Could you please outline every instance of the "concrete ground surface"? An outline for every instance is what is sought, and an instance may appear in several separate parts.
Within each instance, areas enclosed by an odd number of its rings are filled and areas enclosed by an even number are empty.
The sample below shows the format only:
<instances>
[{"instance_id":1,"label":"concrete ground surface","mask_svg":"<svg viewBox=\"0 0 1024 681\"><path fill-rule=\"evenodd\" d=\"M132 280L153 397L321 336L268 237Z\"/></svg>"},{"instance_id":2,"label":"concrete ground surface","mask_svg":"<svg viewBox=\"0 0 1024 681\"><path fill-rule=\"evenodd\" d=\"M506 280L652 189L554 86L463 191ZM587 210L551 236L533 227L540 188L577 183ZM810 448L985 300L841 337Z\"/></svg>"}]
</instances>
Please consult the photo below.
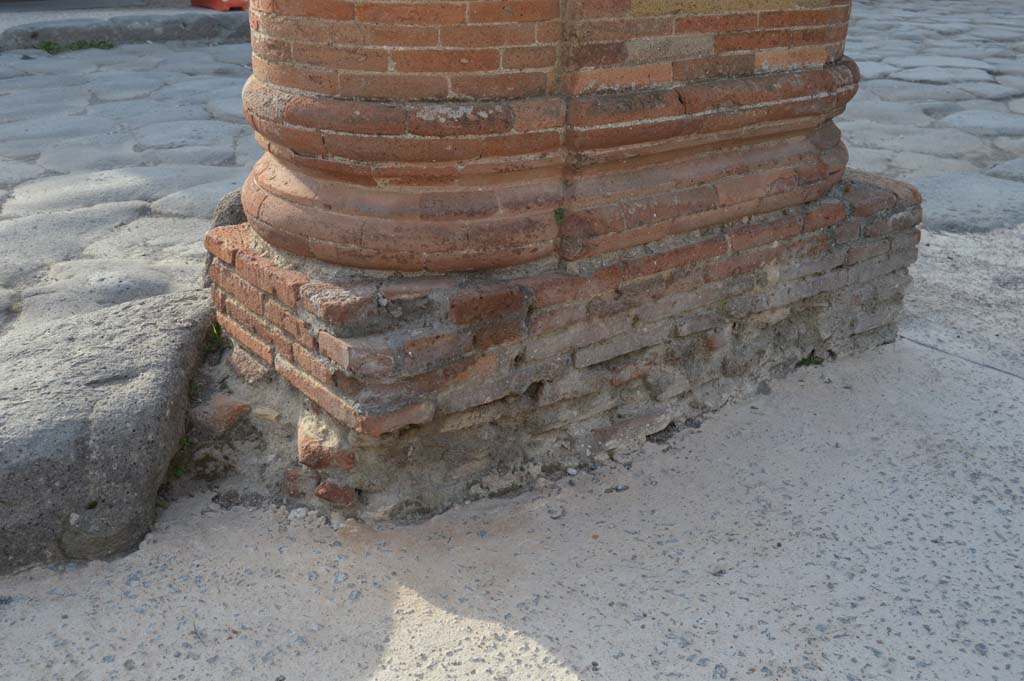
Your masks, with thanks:
<instances>
[{"instance_id":1,"label":"concrete ground surface","mask_svg":"<svg viewBox=\"0 0 1024 681\"><path fill-rule=\"evenodd\" d=\"M331 528L299 510L223 508L204 496L173 502L138 551L116 560L32 568L0 579L0 677L23 679L841 679L1020 680L1024 672L1024 266L1024 15L995 0L857 1L847 52L861 63L866 81L841 122L855 166L911 180L924 189L927 224L900 342L861 356L800 370L764 395L728 407L663 443L651 442L630 464L585 471L511 499L468 504L418 526ZM244 47L139 46L53 56L0 53L0 305L7 300L4 333L25 333L44 320L69 319L113 303L195 287L201 268L200 235L219 195L240 182L257 151L240 117L238 97L246 64ZM125 251L112 263L105 243Z\"/></svg>"}]
</instances>

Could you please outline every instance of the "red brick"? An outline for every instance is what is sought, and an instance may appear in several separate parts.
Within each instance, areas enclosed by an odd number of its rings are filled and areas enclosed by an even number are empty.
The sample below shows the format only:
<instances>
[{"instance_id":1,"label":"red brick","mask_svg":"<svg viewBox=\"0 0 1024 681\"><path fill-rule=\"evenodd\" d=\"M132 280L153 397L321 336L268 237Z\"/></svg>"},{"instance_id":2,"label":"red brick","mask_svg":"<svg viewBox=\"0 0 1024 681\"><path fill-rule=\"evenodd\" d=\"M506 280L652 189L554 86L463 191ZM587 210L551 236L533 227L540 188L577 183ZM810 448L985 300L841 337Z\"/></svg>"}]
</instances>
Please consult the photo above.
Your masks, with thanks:
<instances>
[{"instance_id":1,"label":"red brick","mask_svg":"<svg viewBox=\"0 0 1024 681\"><path fill-rule=\"evenodd\" d=\"M315 495L334 506L349 508L358 504L359 497L357 491L350 486L328 479L318 485L315 491Z\"/></svg>"},{"instance_id":2,"label":"red brick","mask_svg":"<svg viewBox=\"0 0 1024 681\"><path fill-rule=\"evenodd\" d=\"M520 319L507 319L501 321L488 323L476 330L473 336L473 343L478 350L483 351L495 346L516 342L524 339L526 333L524 321Z\"/></svg>"},{"instance_id":3,"label":"red brick","mask_svg":"<svg viewBox=\"0 0 1024 681\"><path fill-rule=\"evenodd\" d=\"M524 309L524 299L521 289L516 286L498 286L483 288L471 288L467 291L451 296L448 319L457 324L471 324L485 319L498 317L519 312Z\"/></svg>"},{"instance_id":4,"label":"red brick","mask_svg":"<svg viewBox=\"0 0 1024 681\"><path fill-rule=\"evenodd\" d=\"M269 298L264 305L264 315L269 322L282 330L306 348L315 349L316 343L309 325L297 317L287 308L275 300Z\"/></svg>"},{"instance_id":5,"label":"red brick","mask_svg":"<svg viewBox=\"0 0 1024 681\"><path fill-rule=\"evenodd\" d=\"M419 372L439 363L446 363L461 357L469 351L472 341L472 337L469 333L455 332L445 332L436 334L424 335L411 338L403 342L402 347L403 352L402 367L407 372Z\"/></svg>"},{"instance_id":6,"label":"red brick","mask_svg":"<svg viewBox=\"0 0 1024 681\"><path fill-rule=\"evenodd\" d=\"M309 350L298 344L294 344L292 349L294 359L301 369L326 385L330 385L334 384L337 372L336 368L327 360L318 354Z\"/></svg>"},{"instance_id":7,"label":"red brick","mask_svg":"<svg viewBox=\"0 0 1024 681\"><path fill-rule=\"evenodd\" d=\"M420 425L428 422L433 418L435 407L431 402L421 402L404 406L393 411L375 414L364 415L359 417L356 428L359 432L378 437L387 433L394 432L411 425Z\"/></svg>"},{"instance_id":8,"label":"red brick","mask_svg":"<svg viewBox=\"0 0 1024 681\"><path fill-rule=\"evenodd\" d=\"M410 50L392 51L391 60L397 70L403 72L432 72L487 71L497 70L500 65L500 53L495 49L463 49L421 50Z\"/></svg>"},{"instance_id":9,"label":"red brick","mask_svg":"<svg viewBox=\"0 0 1024 681\"><path fill-rule=\"evenodd\" d=\"M238 251L249 247L251 233L246 223L237 225L225 226L212 229L205 235L204 244L207 250L215 257L230 265L234 263L235 256Z\"/></svg>"},{"instance_id":10,"label":"red brick","mask_svg":"<svg viewBox=\"0 0 1024 681\"><path fill-rule=\"evenodd\" d=\"M536 30L534 26L529 24L496 24L492 25L475 25L445 26L441 28L440 37L442 45L452 47L488 47L510 45L529 45L534 43Z\"/></svg>"},{"instance_id":11,"label":"red brick","mask_svg":"<svg viewBox=\"0 0 1024 681\"><path fill-rule=\"evenodd\" d=\"M357 6L357 19L362 22L391 24L436 25L458 24L464 21L466 14L466 4L459 2L367 2Z\"/></svg>"},{"instance_id":12,"label":"red brick","mask_svg":"<svg viewBox=\"0 0 1024 681\"><path fill-rule=\"evenodd\" d=\"M230 336L234 340L242 345L260 359L268 364L274 364L274 352L272 346L244 328L235 321L222 312L217 312L216 317L217 321Z\"/></svg>"},{"instance_id":13,"label":"red brick","mask_svg":"<svg viewBox=\"0 0 1024 681\"><path fill-rule=\"evenodd\" d=\"M814 206L807 212L804 218L804 232L811 232L837 224L846 217L846 206L842 201L836 200L825 200Z\"/></svg>"},{"instance_id":14,"label":"red brick","mask_svg":"<svg viewBox=\"0 0 1024 681\"><path fill-rule=\"evenodd\" d=\"M261 289L276 296L280 300L292 308L297 307L300 288L305 284L309 283L309 278L301 273L277 266L272 260L247 251L237 253L235 258L236 270L240 276Z\"/></svg>"},{"instance_id":15,"label":"red brick","mask_svg":"<svg viewBox=\"0 0 1024 681\"><path fill-rule=\"evenodd\" d=\"M264 294L251 284L241 278L232 270L226 267L220 262L215 261L211 264L209 271L212 281L225 291L236 297L241 303L254 312L258 314L262 313Z\"/></svg>"},{"instance_id":16,"label":"red brick","mask_svg":"<svg viewBox=\"0 0 1024 681\"><path fill-rule=\"evenodd\" d=\"M377 313L376 289L368 286L342 286L326 283L307 283L300 288L301 307L327 323L341 325L366 319Z\"/></svg>"},{"instance_id":17,"label":"red brick","mask_svg":"<svg viewBox=\"0 0 1024 681\"><path fill-rule=\"evenodd\" d=\"M729 234L729 240L733 251L740 251L793 237L801 233L803 226L798 216L790 216L766 223L756 223L742 226L733 230Z\"/></svg>"},{"instance_id":18,"label":"red brick","mask_svg":"<svg viewBox=\"0 0 1024 681\"><path fill-rule=\"evenodd\" d=\"M335 362L343 369L357 376L373 377L390 375L397 368L398 362L386 339L378 337L341 339L321 330L318 336L318 345L324 355Z\"/></svg>"},{"instance_id":19,"label":"red brick","mask_svg":"<svg viewBox=\"0 0 1024 681\"><path fill-rule=\"evenodd\" d=\"M314 378L283 358L279 356L274 359L274 368L282 377L336 420L351 427L356 427L357 421L356 413L351 402L333 392L331 388L321 383Z\"/></svg>"},{"instance_id":20,"label":"red brick","mask_svg":"<svg viewBox=\"0 0 1024 681\"><path fill-rule=\"evenodd\" d=\"M302 466L295 466L287 468L284 476L285 492L287 496L294 498L304 497L314 493L319 483L319 475L314 471Z\"/></svg>"},{"instance_id":21,"label":"red brick","mask_svg":"<svg viewBox=\"0 0 1024 681\"><path fill-rule=\"evenodd\" d=\"M470 23L532 22L558 18L560 14L559 0L477 0L469 3L469 19Z\"/></svg>"}]
</instances>

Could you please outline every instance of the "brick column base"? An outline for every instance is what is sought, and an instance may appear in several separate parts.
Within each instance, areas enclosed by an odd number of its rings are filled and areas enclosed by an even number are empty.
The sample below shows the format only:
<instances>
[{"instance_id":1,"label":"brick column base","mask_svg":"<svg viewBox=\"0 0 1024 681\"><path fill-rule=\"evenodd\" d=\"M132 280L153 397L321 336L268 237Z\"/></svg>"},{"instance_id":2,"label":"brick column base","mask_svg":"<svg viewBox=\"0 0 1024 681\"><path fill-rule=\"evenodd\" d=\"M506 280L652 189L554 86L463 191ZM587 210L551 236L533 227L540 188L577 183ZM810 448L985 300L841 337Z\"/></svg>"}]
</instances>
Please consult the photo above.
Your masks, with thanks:
<instances>
[{"instance_id":1,"label":"brick column base","mask_svg":"<svg viewBox=\"0 0 1024 681\"><path fill-rule=\"evenodd\" d=\"M732 397L752 392L762 381L789 372L809 357L827 358L891 341L920 234L920 196L910 186L850 170L826 196L798 206L702 228L596 258L477 273L406 275L337 269L275 250L245 224L214 229L206 237L217 319L232 338L241 364L271 366L308 406L299 428L297 460L282 482L289 495L350 514L401 517L440 511L461 500L511 491L544 474L579 466L637 447L645 437L691 415L718 408Z\"/></svg>"}]
</instances>

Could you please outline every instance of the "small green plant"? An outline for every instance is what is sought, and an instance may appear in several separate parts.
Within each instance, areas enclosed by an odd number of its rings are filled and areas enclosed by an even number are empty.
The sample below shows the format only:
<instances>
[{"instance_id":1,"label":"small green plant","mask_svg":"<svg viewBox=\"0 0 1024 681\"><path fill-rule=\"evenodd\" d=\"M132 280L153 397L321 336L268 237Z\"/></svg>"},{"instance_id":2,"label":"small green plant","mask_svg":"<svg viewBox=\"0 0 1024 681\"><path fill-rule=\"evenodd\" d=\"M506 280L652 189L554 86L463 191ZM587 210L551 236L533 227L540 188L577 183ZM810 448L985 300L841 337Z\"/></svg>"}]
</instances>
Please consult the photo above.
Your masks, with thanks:
<instances>
[{"instance_id":1,"label":"small green plant","mask_svg":"<svg viewBox=\"0 0 1024 681\"><path fill-rule=\"evenodd\" d=\"M557 225L561 226L563 224L565 217L565 210L562 206L554 210L554 217Z\"/></svg>"},{"instance_id":2,"label":"small green plant","mask_svg":"<svg viewBox=\"0 0 1024 681\"><path fill-rule=\"evenodd\" d=\"M208 354L216 352L225 347L226 343L226 337L220 325L215 322L211 325L206 337L205 348Z\"/></svg>"},{"instance_id":3,"label":"small green plant","mask_svg":"<svg viewBox=\"0 0 1024 681\"><path fill-rule=\"evenodd\" d=\"M68 43L62 44L51 41L43 41L35 45L36 48L43 50L52 55L56 55L65 52L89 49L111 49L116 46L110 41L105 39L99 39L97 40L80 40Z\"/></svg>"},{"instance_id":4,"label":"small green plant","mask_svg":"<svg viewBox=\"0 0 1024 681\"><path fill-rule=\"evenodd\" d=\"M816 356L815 351L812 350L808 356L800 360L797 364L798 367L817 366L823 364L825 360L823 358Z\"/></svg>"}]
</instances>

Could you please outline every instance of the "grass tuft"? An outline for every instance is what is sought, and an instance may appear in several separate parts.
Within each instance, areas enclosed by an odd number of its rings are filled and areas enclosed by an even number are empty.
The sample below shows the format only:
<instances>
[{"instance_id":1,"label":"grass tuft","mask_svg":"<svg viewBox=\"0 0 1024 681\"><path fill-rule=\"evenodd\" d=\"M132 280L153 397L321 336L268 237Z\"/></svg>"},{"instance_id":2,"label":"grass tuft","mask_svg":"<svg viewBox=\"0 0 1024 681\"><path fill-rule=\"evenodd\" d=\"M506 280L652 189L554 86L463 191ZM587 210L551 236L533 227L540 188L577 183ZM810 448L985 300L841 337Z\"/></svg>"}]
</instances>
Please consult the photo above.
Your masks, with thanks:
<instances>
[{"instance_id":1,"label":"grass tuft","mask_svg":"<svg viewBox=\"0 0 1024 681\"><path fill-rule=\"evenodd\" d=\"M43 50L52 55L56 55L66 52L83 50L88 49L111 49L115 47L114 43L105 39L99 39L97 40L80 40L62 44L51 41L43 41L35 45L36 48Z\"/></svg>"}]
</instances>

